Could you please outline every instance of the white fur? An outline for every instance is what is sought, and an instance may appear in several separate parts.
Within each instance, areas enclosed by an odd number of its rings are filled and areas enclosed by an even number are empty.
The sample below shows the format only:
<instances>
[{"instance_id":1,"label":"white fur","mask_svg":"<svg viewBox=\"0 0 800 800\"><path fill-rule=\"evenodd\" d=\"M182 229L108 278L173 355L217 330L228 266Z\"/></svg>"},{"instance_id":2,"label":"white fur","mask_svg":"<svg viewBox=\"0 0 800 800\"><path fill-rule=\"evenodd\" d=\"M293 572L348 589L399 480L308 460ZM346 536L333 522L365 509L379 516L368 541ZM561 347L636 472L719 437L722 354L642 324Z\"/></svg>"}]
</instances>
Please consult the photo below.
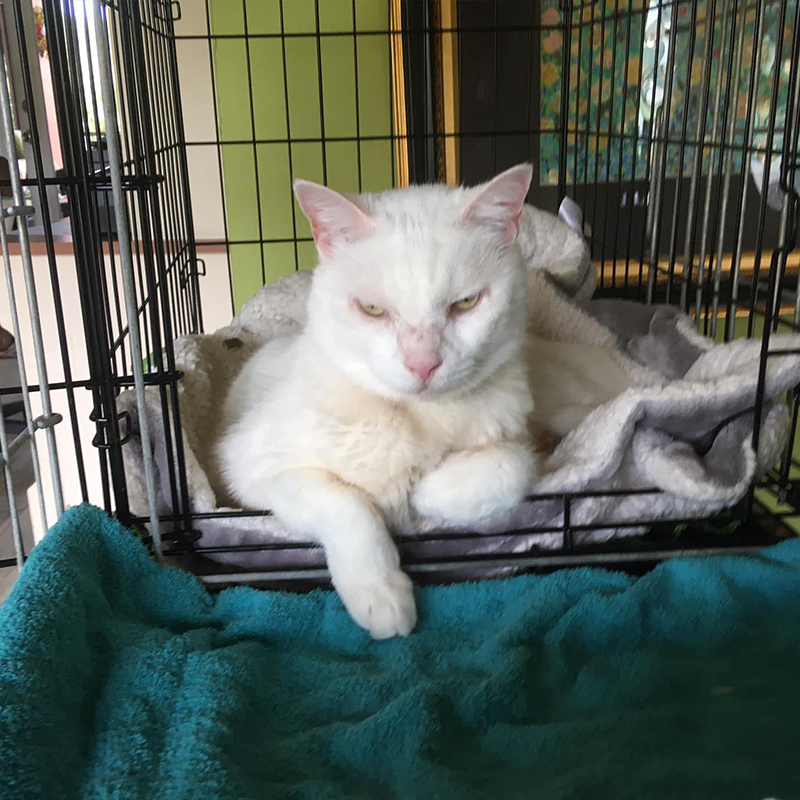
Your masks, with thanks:
<instances>
[{"instance_id":1,"label":"white fur","mask_svg":"<svg viewBox=\"0 0 800 800\"><path fill-rule=\"evenodd\" d=\"M349 199L316 184L297 182L298 200L311 221L320 257L309 298L307 326L296 336L269 342L247 363L229 392L218 453L230 495L247 508L271 508L297 536L313 537L324 545L333 582L353 619L377 638L408 634L416 619L411 583L403 573L388 530L413 531L418 514L428 522L469 523L515 505L530 491L536 477L536 458L527 441L528 424L533 407L524 347L527 323L526 278L515 241L521 206L530 181L531 169L522 165L475 189L423 186ZM405 366L417 356L442 361L427 384ZM475 308L457 315L452 303L483 291ZM386 317L368 317L358 303L386 308Z\"/></svg>"},{"instance_id":2,"label":"white fur","mask_svg":"<svg viewBox=\"0 0 800 800\"><path fill-rule=\"evenodd\" d=\"M533 420L559 437L564 437L580 423L592 410L609 401L630 387L630 378L623 370L613 352L603 346L552 341L530 334L526 344L526 354L535 408Z\"/></svg>"}]
</instances>

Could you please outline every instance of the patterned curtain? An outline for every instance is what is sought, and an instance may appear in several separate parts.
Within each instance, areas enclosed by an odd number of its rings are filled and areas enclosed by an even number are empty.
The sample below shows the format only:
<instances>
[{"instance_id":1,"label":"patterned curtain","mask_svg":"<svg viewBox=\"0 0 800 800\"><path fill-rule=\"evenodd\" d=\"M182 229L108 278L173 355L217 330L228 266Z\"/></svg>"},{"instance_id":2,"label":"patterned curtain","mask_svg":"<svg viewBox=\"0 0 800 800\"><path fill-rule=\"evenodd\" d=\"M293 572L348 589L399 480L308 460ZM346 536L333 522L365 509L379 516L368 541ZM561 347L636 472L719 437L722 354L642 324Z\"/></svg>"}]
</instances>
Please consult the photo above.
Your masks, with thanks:
<instances>
[{"instance_id":1,"label":"patterned curtain","mask_svg":"<svg viewBox=\"0 0 800 800\"><path fill-rule=\"evenodd\" d=\"M652 156L651 140L666 138L666 176L691 175L699 149L694 143L703 142L703 169L720 169L719 162L729 152L734 173L742 172L742 149L747 138L746 113L751 112L751 145L764 149L773 97L775 101L776 132L772 154L781 147L789 85L791 42L799 0L786 0L783 26L780 1L764 2L762 19L757 22L755 3L732 0L703 0L666 5L655 0L587 0L584 7L573 9L566 46L570 47L567 171L567 183L645 179ZM562 66L565 20L556 0L544 0L541 19L541 183L557 184L560 140L561 119ZM763 169L764 152L751 155L751 169ZM684 127L688 144L680 144ZM749 86L754 68L753 91Z\"/></svg>"}]
</instances>

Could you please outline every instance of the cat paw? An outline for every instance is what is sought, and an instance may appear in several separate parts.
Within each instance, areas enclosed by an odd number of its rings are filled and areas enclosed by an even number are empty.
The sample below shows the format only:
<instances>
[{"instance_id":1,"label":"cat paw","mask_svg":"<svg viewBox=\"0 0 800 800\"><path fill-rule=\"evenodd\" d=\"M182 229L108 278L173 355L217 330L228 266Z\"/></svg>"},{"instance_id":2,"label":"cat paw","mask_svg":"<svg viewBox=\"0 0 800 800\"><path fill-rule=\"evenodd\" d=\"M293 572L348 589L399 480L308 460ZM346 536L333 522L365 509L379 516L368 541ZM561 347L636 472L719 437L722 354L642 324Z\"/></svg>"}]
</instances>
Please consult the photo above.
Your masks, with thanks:
<instances>
[{"instance_id":1,"label":"cat paw","mask_svg":"<svg viewBox=\"0 0 800 800\"><path fill-rule=\"evenodd\" d=\"M482 497L480 490L476 491L473 477L459 474L461 470L451 468L446 470L435 470L424 477L417 486L412 497L412 505L415 511L426 523L425 527L431 527L441 523L462 524L476 521L490 513L491 509L487 507L486 498Z\"/></svg>"},{"instance_id":2,"label":"cat paw","mask_svg":"<svg viewBox=\"0 0 800 800\"><path fill-rule=\"evenodd\" d=\"M427 474L416 486L411 502L416 513L428 521L462 526L486 520L495 514L509 509L521 501L532 484L536 463L535 456L521 449L512 453L513 457L509 458L504 454L491 451L459 454L451 457L438 468Z\"/></svg>"},{"instance_id":3,"label":"cat paw","mask_svg":"<svg viewBox=\"0 0 800 800\"><path fill-rule=\"evenodd\" d=\"M380 577L368 576L353 578L336 587L347 610L355 622L369 633L373 639L379 640L400 636L407 636L413 629L417 620L417 615L412 583L408 576L399 569Z\"/></svg>"}]
</instances>

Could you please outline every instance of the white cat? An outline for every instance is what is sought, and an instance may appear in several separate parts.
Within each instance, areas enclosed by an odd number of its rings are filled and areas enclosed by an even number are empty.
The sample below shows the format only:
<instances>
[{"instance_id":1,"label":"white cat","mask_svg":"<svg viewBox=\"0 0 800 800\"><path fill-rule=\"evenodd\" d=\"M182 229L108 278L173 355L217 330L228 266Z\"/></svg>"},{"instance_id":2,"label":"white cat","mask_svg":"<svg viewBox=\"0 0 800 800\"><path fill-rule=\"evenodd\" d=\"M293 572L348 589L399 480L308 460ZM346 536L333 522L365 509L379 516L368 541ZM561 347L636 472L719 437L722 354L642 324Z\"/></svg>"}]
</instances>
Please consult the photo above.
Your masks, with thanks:
<instances>
[{"instance_id":1,"label":"white cat","mask_svg":"<svg viewBox=\"0 0 800 800\"><path fill-rule=\"evenodd\" d=\"M311 224L319 256L308 303L308 323L297 337L271 341L253 356L232 386L225 407L224 434L217 447L223 475L233 498L247 508L270 508L297 537L312 537L324 546L333 583L353 619L376 639L409 634L417 620L411 581L400 569L398 553L388 530L411 531L418 515L429 523L470 523L515 505L531 490L537 474L537 458L529 441L528 427L533 405L524 353L527 310L525 274L516 242L521 211L532 173L530 165L519 165L479 187L469 189L430 185L350 198L307 181L295 181L296 198Z\"/></svg>"},{"instance_id":2,"label":"white cat","mask_svg":"<svg viewBox=\"0 0 800 800\"><path fill-rule=\"evenodd\" d=\"M530 332L526 345L526 356L534 405L532 420L539 432L544 432L556 440L564 437L580 423L591 411L625 391L630 385L630 378L622 369L610 350L602 346L546 340Z\"/></svg>"}]
</instances>

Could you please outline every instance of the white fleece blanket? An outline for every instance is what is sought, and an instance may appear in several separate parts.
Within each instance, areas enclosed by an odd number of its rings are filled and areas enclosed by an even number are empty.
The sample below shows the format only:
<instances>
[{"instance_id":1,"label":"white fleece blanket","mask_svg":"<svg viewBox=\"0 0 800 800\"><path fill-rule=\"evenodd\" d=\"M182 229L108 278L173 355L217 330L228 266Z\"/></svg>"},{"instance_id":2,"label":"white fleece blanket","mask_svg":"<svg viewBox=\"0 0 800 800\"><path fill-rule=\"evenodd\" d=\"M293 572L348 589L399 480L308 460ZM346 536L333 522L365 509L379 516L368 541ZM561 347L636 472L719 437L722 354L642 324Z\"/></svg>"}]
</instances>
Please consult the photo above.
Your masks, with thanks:
<instances>
[{"instance_id":1,"label":"white fleece blanket","mask_svg":"<svg viewBox=\"0 0 800 800\"><path fill-rule=\"evenodd\" d=\"M800 356L771 358L767 368L766 397L758 457L752 450L751 439L761 343L757 340L741 340L719 346L696 333L690 321L672 308L621 301L588 300L595 288L595 276L583 237L554 215L526 206L519 238L530 276L534 316L539 334L552 340L605 346L630 379L631 388L591 413L559 443L544 464L544 475L534 491L544 494L649 488L660 488L660 494L583 497L572 502L571 526L601 525L600 530L574 530L577 545L642 532L652 520L707 517L742 500L755 476L775 463L787 439L790 420L783 394L800 381ZM248 356L271 337L303 325L311 273L299 272L265 287L246 303L231 325L212 334L183 337L175 342L177 368L185 372L179 390L188 485L193 512L211 512L225 507L212 449L225 391ZM466 539L404 541L403 548L412 558L447 558L479 553L498 555L555 548L562 545L563 500L547 499L527 502L472 531L485 535ZM195 521L200 546L269 545L271 549L212 555L215 560L247 568L289 568L324 564L321 551L280 546L291 538L277 518L214 518ZM131 508L135 514L147 515L135 397L130 391L119 396L119 406L130 412L133 435L124 450ZM149 420L159 478L160 512L171 512L171 496L158 390L148 389ZM800 336L774 336L772 350L800 348ZM552 529L544 533L506 533L531 527ZM619 528L615 524L640 522L644 524Z\"/></svg>"}]
</instances>

